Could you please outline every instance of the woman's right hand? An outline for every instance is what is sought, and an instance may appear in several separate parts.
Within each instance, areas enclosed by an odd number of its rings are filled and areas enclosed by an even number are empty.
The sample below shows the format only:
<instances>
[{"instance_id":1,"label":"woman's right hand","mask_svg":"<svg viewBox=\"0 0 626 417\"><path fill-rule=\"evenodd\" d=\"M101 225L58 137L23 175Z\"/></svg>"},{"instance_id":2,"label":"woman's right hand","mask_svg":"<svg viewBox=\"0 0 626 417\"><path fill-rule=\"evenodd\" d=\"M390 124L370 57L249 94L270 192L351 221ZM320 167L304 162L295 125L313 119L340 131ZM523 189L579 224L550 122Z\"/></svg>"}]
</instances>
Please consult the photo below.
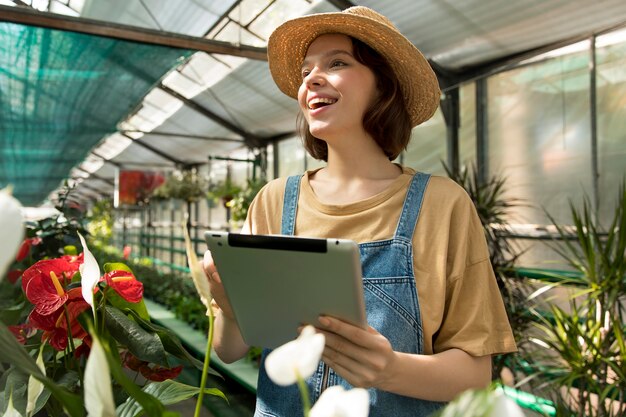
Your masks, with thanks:
<instances>
[{"instance_id":1,"label":"woman's right hand","mask_svg":"<svg viewBox=\"0 0 626 417\"><path fill-rule=\"evenodd\" d=\"M212 296L215 302L225 316L234 321L234 315L227 297L226 296L220 276L216 269L215 264L210 251L207 250L204 255L203 262L203 268L208 280Z\"/></svg>"}]
</instances>

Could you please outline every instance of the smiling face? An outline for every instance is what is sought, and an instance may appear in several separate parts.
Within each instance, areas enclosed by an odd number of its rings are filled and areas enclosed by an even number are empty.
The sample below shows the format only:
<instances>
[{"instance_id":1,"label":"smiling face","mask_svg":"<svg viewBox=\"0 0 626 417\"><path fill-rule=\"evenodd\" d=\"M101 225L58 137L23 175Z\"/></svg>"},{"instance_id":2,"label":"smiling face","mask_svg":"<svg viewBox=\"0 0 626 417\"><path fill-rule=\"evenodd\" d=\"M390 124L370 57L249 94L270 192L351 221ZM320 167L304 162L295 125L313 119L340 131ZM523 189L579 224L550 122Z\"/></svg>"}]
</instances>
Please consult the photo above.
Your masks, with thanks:
<instances>
[{"instance_id":1,"label":"smiling face","mask_svg":"<svg viewBox=\"0 0 626 417\"><path fill-rule=\"evenodd\" d=\"M363 116L377 95L375 75L369 68L361 63L354 57L352 40L348 36L339 34L327 34L319 37L313 41L309 47L302 65L302 83L299 90L298 99L301 110L309 126L310 132L315 137L326 140L341 135L365 134L363 127Z\"/></svg>"}]
</instances>

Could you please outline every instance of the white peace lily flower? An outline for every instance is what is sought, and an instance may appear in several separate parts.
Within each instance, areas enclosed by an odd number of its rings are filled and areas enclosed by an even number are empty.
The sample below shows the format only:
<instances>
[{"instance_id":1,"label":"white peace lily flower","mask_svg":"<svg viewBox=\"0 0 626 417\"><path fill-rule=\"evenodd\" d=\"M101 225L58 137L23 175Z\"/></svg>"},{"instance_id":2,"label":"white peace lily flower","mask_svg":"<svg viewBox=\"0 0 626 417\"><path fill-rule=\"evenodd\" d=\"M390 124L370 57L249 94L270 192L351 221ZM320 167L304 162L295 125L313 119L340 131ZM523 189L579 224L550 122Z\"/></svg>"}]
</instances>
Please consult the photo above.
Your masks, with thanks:
<instances>
[{"instance_id":1,"label":"white peace lily flower","mask_svg":"<svg viewBox=\"0 0 626 417\"><path fill-rule=\"evenodd\" d=\"M116 417L116 411L110 379L110 371L105 352L98 338L92 334L93 340L91 350L86 364L84 380L84 400L87 413L87 417Z\"/></svg>"},{"instance_id":2,"label":"white peace lily flower","mask_svg":"<svg viewBox=\"0 0 626 417\"><path fill-rule=\"evenodd\" d=\"M93 293L94 289L101 277L100 270L98 263L93 255L89 250L85 241L85 240L81 234L77 232L83 248L84 260L83 264L79 268L81 276L81 289L83 298L92 308L94 319L96 314L93 299Z\"/></svg>"},{"instance_id":3,"label":"white peace lily flower","mask_svg":"<svg viewBox=\"0 0 626 417\"><path fill-rule=\"evenodd\" d=\"M28 380L27 402L26 409L26 415L31 416L35 408L37 400L43 391L44 387L43 383L38 380L31 375ZM44 344L42 344L37 358L36 363L39 368L44 375L46 375L46 371L45 366L43 359L43 350Z\"/></svg>"},{"instance_id":4,"label":"white peace lily flower","mask_svg":"<svg viewBox=\"0 0 626 417\"><path fill-rule=\"evenodd\" d=\"M490 412L486 417L524 417L525 415L521 408L515 402L515 401L505 395L502 391L496 390L494 394L495 399L492 407Z\"/></svg>"},{"instance_id":5,"label":"white peace lily flower","mask_svg":"<svg viewBox=\"0 0 626 417\"><path fill-rule=\"evenodd\" d=\"M267 357L265 363L266 372L271 380L275 383L282 386L287 386L297 382L298 377L305 379L311 376L315 371L321 358L325 343L325 338L323 334L315 333L313 326L308 325L302 331L298 338L279 347L272 351Z\"/></svg>"},{"instance_id":6,"label":"white peace lily flower","mask_svg":"<svg viewBox=\"0 0 626 417\"><path fill-rule=\"evenodd\" d=\"M331 386L324 391L309 413L309 417L366 417L369 413L369 394L367 390L362 388L356 388L346 391L342 386Z\"/></svg>"},{"instance_id":7,"label":"white peace lily flower","mask_svg":"<svg viewBox=\"0 0 626 417\"><path fill-rule=\"evenodd\" d=\"M209 284L203 271L202 266L198 260L197 256L193 247L186 224L183 224L183 230L187 259L193 282L203 304L207 310L207 316L212 315L211 305L212 297Z\"/></svg>"},{"instance_id":8,"label":"white peace lily flower","mask_svg":"<svg viewBox=\"0 0 626 417\"><path fill-rule=\"evenodd\" d=\"M2 417L22 417L22 415L14 408L12 398L12 392L11 392L6 410Z\"/></svg>"},{"instance_id":9,"label":"white peace lily flower","mask_svg":"<svg viewBox=\"0 0 626 417\"><path fill-rule=\"evenodd\" d=\"M0 229L2 232L2 239L0 239L0 280L2 280L5 270L14 258L19 247L23 239L23 218L21 210L21 205L11 194L9 188L0 190Z\"/></svg>"}]
</instances>

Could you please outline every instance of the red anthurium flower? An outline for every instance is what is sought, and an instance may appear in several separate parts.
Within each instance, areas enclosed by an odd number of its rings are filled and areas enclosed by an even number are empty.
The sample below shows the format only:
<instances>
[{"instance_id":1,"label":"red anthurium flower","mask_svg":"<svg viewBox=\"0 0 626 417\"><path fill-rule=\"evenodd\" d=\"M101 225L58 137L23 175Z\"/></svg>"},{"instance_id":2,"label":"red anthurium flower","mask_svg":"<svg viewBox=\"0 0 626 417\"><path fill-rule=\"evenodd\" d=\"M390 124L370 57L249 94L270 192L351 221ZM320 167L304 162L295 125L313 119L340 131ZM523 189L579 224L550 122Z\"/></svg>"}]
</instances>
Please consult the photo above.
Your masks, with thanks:
<instances>
[{"instance_id":1,"label":"red anthurium flower","mask_svg":"<svg viewBox=\"0 0 626 417\"><path fill-rule=\"evenodd\" d=\"M60 257L60 260L61 259L69 264L69 266L74 272L78 271L79 267L84 261L84 255L85 254L81 253L78 255L65 255Z\"/></svg>"},{"instance_id":2,"label":"red anthurium flower","mask_svg":"<svg viewBox=\"0 0 626 417\"><path fill-rule=\"evenodd\" d=\"M48 275L41 273L35 275L29 279L25 290L25 294L29 301L34 305L37 312L43 315L48 315L57 310L67 301L68 295L65 291L57 275L54 271L49 271Z\"/></svg>"},{"instance_id":3,"label":"red anthurium flower","mask_svg":"<svg viewBox=\"0 0 626 417\"><path fill-rule=\"evenodd\" d=\"M19 269L15 269L17 270L12 270L7 273L7 278L10 283L15 284L17 281L22 275L24 271Z\"/></svg>"},{"instance_id":4,"label":"red anthurium flower","mask_svg":"<svg viewBox=\"0 0 626 417\"><path fill-rule=\"evenodd\" d=\"M82 344L75 349L74 356L77 358L83 357L87 358L89 354L91 349L92 341L91 337L92 336L88 335L82 339Z\"/></svg>"},{"instance_id":5,"label":"red anthurium flower","mask_svg":"<svg viewBox=\"0 0 626 417\"><path fill-rule=\"evenodd\" d=\"M66 304L48 314L43 314L35 308L29 315L29 323L33 326L44 331L42 340L48 340L53 347L58 350L63 350L67 347L68 337L68 316L72 338L84 339L88 334L81 326L77 319L79 315L91 307L83 300L80 288L74 288L67 293ZM67 318L65 313L67 309Z\"/></svg>"},{"instance_id":6,"label":"red anthurium flower","mask_svg":"<svg viewBox=\"0 0 626 417\"><path fill-rule=\"evenodd\" d=\"M152 366L152 367L145 363L139 370L142 375L147 379L152 381L159 382L169 379L176 378L181 372L183 368L182 365L171 368L168 368L157 365Z\"/></svg>"},{"instance_id":7,"label":"red anthurium flower","mask_svg":"<svg viewBox=\"0 0 626 417\"><path fill-rule=\"evenodd\" d=\"M19 325L8 326L8 329L13 333L17 340L21 344L25 344L27 338L31 337L35 333L34 329L32 325L28 323L23 324Z\"/></svg>"},{"instance_id":8,"label":"red anthurium flower","mask_svg":"<svg viewBox=\"0 0 626 417\"><path fill-rule=\"evenodd\" d=\"M73 276L78 270L83 261L82 260L82 254L78 256L65 256L55 259L40 260L26 270L23 276L22 285L24 292L26 292L28 284L33 277L40 275L50 276L50 271L54 272L57 278L61 283L70 282Z\"/></svg>"},{"instance_id":9,"label":"red anthurium flower","mask_svg":"<svg viewBox=\"0 0 626 417\"><path fill-rule=\"evenodd\" d=\"M133 355L130 351L126 351L122 356L124 366L134 371L139 372L147 379L152 381L159 382L169 379L175 378L182 372L183 365L172 368L168 368L153 364L151 367L150 363L142 360Z\"/></svg>"},{"instance_id":10,"label":"red anthurium flower","mask_svg":"<svg viewBox=\"0 0 626 417\"><path fill-rule=\"evenodd\" d=\"M64 304L68 297L64 288L66 283L70 282L72 277L78 270L80 266L79 260L83 259L79 256L63 256L62 258L39 261L25 271L23 275L22 286L25 294L29 301L34 304L37 311L43 315L49 314L57 309Z\"/></svg>"},{"instance_id":11,"label":"red anthurium flower","mask_svg":"<svg viewBox=\"0 0 626 417\"><path fill-rule=\"evenodd\" d=\"M15 259L18 263L23 260L27 257L30 252L32 246L41 243L42 239L39 237L35 237L33 238L28 238L23 241L17 254Z\"/></svg>"},{"instance_id":12,"label":"red anthurium flower","mask_svg":"<svg viewBox=\"0 0 626 417\"><path fill-rule=\"evenodd\" d=\"M136 303L141 301L143 294L143 284L135 278L133 274L129 272L120 270L115 270L104 275L104 279L110 287L111 287L124 299L129 302Z\"/></svg>"},{"instance_id":13,"label":"red anthurium flower","mask_svg":"<svg viewBox=\"0 0 626 417\"><path fill-rule=\"evenodd\" d=\"M128 368L134 371L139 372L141 367L147 364L147 362L143 361L135 356L129 351L125 351L121 356L122 356L123 365Z\"/></svg>"}]
</instances>

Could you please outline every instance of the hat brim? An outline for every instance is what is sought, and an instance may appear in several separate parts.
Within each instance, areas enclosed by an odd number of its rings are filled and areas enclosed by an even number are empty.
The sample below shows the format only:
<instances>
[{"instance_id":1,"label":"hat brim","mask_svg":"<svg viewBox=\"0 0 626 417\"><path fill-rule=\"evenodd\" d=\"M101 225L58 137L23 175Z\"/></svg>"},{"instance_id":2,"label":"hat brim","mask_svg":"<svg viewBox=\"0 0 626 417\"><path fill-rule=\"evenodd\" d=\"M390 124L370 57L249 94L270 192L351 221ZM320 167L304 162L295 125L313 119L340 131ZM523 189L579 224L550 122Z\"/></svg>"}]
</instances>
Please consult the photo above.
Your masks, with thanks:
<instances>
[{"instance_id":1,"label":"hat brim","mask_svg":"<svg viewBox=\"0 0 626 417\"><path fill-rule=\"evenodd\" d=\"M440 91L436 75L427 60L415 46L395 28L365 16L340 12L314 14L293 19L282 24L271 35L268 44L268 58L270 71L275 82L281 91L290 97L297 98L298 90L302 82L301 66L311 42L321 35L335 33L347 35L362 41L382 55L393 69L400 83L413 127L431 118L439 105Z\"/></svg>"}]
</instances>

